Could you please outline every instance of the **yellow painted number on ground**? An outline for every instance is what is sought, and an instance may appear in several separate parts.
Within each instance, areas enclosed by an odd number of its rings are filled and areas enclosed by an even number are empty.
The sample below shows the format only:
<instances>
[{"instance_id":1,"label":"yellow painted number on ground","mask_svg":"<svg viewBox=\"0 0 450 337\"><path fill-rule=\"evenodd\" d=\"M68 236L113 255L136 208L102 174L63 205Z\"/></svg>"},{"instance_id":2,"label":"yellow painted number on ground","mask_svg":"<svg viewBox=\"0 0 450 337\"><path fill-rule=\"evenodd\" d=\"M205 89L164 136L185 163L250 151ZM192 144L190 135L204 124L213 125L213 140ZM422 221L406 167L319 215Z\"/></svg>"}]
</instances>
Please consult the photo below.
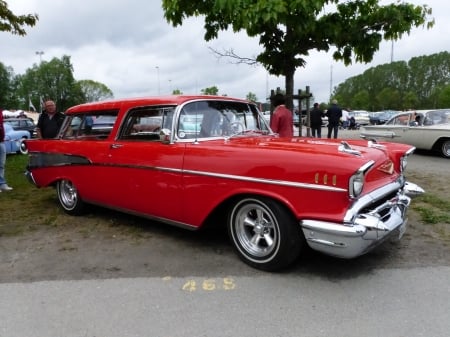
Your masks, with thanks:
<instances>
[{"instance_id":1,"label":"yellow painted number on ground","mask_svg":"<svg viewBox=\"0 0 450 337\"><path fill-rule=\"evenodd\" d=\"M225 278L218 281L214 279L206 279L201 282L201 289L205 291L224 290L232 290L236 288L235 280L231 278ZM193 292L197 290L197 281L190 279L182 286L182 290L189 292Z\"/></svg>"}]
</instances>

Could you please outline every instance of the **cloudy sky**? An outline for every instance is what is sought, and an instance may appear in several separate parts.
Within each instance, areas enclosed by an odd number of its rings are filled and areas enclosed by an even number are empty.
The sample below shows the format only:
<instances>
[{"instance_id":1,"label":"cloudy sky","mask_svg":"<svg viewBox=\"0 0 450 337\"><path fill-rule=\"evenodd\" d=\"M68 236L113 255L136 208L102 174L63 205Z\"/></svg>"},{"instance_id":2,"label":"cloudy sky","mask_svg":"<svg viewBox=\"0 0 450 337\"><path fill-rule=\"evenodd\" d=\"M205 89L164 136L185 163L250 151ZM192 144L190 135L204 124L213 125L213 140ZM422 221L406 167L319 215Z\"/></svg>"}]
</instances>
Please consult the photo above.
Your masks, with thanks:
<instances>
[{"instance_id":1,"label":"cloudy sky","mask_svg":"<svg viewBox=\"0 0 450 337\"><path fill-rule=\"evenodd\" d=\"M232 49L240 56L255 57L261 50L257 39L250 39L243 33L221 32L217 40L204 42L203 20L199 19L189 19L180 27L174 28L165 21L160 0L132 0L122 1L100 0L80 0L76 1L58 0L7 0L10 9L16 14L38 13L39 20L36 26L27 29L27 36L21 37L0 31L0 62L13 68L16 74L22 74L34 64L67 55L71 57L76 80L91 79L105 84L112 90L116 98L164 94L169 94L174 89L179 89L185 94L199 93L201 89L217 85L219 93L244 99L249 92L254 92L259 100L263 102L270 89L284 88L284 78L268 75L262 66L235 65L226 59L217 59L208 48L222 51ZM450 49L450 2L439 0L409 0L408 2L420 5L425 3L431 7L436 21L433 29L417 28L396 43L384 42L370 64L357 64L347 67L332 60L332 53L312 52L307 58L307 67L298 69L295 78L295 90L310 87L316 101L323 102L329 101L330 89L352 76L358 75L368 68L391 61L408 60L413 57L433 54Z\"/></svg>"}]
</instances>

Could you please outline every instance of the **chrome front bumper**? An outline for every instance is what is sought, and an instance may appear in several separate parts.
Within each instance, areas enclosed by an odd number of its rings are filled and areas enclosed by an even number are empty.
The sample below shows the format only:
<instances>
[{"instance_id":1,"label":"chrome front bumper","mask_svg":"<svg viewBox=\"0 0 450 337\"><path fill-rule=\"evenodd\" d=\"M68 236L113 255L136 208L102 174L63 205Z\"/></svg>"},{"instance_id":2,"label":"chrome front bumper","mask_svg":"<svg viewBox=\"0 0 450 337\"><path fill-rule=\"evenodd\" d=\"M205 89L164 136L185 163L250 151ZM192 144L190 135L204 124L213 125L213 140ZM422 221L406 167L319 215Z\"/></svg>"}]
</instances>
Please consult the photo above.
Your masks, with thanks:
<instances>
[{"instance_id":1,"label":"chrome front bumper","mask_svg":"<svg viewBox=\"0 0 450 337\"><path fill-rule=\"evenodd\" d=\"M347 212L346 219L343 223L337 223L313 220L304 220L300 223L305 237L308 244L311 248L326 254L342 258L353 258L366 253L390 237L395 236L401 238L406 229L407 220L406 215L412 197L420 194L424 192L419 186L411 183L405 183L395 196L381 203L377 203L372 209L367 201L364 205L360 202L356 204L357 209L351 209ZM373 201L373 196L369 196L367 199Z\"/></svg>"}]
</instances>

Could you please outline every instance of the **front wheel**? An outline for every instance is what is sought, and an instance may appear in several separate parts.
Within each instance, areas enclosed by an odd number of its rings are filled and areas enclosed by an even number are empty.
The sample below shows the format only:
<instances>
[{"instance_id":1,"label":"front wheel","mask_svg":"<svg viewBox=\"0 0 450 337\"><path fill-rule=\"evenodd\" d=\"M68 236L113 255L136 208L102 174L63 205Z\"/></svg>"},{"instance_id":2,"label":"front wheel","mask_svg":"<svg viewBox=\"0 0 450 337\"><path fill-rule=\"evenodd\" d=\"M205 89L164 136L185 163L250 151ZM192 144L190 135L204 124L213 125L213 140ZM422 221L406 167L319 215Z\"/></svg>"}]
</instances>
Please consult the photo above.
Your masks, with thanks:
<instances>
[{"instance_id":1,"label":"front wheel","mask_svg":"<svg viewBox=\"0 0 450 337\"><path fill-rule=\"evenodd\" d=\"M78 215L83 213L84 203L81 199L79 195L78 191L75 185L71 181L67 180L59 180L56 187L58 197L60 204L66 213L73 215Z\"/></svg>"},{"instance_id":2,"label":"front wheel","mask_svg":"<svg viewBox=\"0 0 450 337\"><path fill-rule=\"evenodd\" d=\"M249 265L260 270L271 271L279 270L287 267L293 263L299 256L304 242L300 226L294 217L287 209L277 202L267 198L260 197L254 198L246 198L239 201L233 206L227 222L228 232L237 253L242 260Z\"/></svg>"}]
</instances>

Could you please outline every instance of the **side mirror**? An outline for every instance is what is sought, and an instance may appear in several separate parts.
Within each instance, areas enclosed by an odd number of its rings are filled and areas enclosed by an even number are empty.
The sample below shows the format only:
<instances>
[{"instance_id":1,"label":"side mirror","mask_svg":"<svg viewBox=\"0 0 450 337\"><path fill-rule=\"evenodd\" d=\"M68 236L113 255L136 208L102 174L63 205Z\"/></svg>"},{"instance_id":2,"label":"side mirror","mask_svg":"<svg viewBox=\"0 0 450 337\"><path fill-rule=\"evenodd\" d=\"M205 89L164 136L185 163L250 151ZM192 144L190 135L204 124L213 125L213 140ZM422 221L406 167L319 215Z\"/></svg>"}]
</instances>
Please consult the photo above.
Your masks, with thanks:
<instances>
[{"instance_id":1,"label":"side mirror","mask_svg":"<svg viewBox=\"0 0 450 337\"><path fill-rule=\"evenodd\" d=\"M164 128L160 130L160 140L164 143L170 143L171 133L170 129Z\"/></svg>"}]
</instances>

